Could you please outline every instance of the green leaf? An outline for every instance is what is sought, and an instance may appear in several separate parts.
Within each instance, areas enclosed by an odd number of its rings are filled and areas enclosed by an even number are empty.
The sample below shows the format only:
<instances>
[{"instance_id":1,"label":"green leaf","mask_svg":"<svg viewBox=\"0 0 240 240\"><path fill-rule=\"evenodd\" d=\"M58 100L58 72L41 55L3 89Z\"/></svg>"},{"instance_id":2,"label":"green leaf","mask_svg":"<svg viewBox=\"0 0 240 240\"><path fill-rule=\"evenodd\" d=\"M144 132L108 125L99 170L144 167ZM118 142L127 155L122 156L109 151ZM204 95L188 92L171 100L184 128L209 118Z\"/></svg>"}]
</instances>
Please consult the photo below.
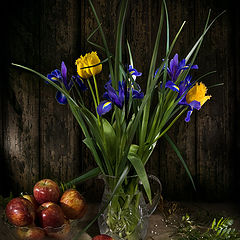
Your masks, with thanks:
<instances>
[{"instance_id":1,"label":"green leaf","mask_svg":"<svg viewBox=\"0 0 240 240\"><path fill-rule=\"evenodd\" d=\"M127 45L129 56L130 66L131 64L133 68L134 67L133 62L133 60L130 46L128 41L127 40Z\"/></svg>"},{"instance_id":2,"label":"green leaf","mask_svg":"<svg viewBox=\"0 0 240 240\"><path fill-rule=\"evenodd\" d=\"M193 53L198 46L202 44L201 43L205 35L208 31L214 22L222 15L226 12L226 10L222 12L218 15L216 16L218 17L214 18L214 19L208 26L209 17L210 19L211 10L209 10L209 12L206 23L204 31L197 41L192 48L188 54L185 58L186 60L186 64L187 62L190 58Z\"/></svg>"},{"instance_id":3,"label":"green leaf","mask_svg":"<svg viewBox=\"0 0 240 240\"><path fill-rule=\"evenodd\" d=\"M93 5L91 0L88 0L93 13L97 22L100 33L100 35L101 35L105 50L107 55L109 66L109 68L111 76L114 76L113 68L111 58L111 56L107 43L104 32L101 25L100 21L98 17L95 9Z\"/></svg>"},{"instance_id":4,"label":"green leaf","mask_svg":"<svg viewBox=\"0 0 240 240\"><path fill-rule=\"evenodd\" d=\"M138 155L132 152L130 152L129 151L128 158L135 170L138 176L142 183L146 193L149 200L150 204L152 203L151 190L150 185L149 183L147 174L144 166L141 160Z\"/></svg>"},{"instance_id":5,"label":"green leaf","mask_svg":"<svg viewBox=\"0 0 240 240\"><path fill-rule=\"evenodd\" d=\"M114 145L114 144L116 140L116 135L114 130L112 126L108 121L107 119L103 118L102 117L103 127L103 132L108 142Z\"/></svg>"},{"instance_id":6,"label":"green leaf","mask_svg":"<svg viewBox=\"0 0 240 240\"><path fill-rule=\"evenodd\" d=\"M109 159L111 159L112 164L114 164L114 160L116 159L116 151L117 149L116 144L118 140L116 137L115 131L114 130L112 126L107 120L108 119L102 118L103 130L103 137L104 145L108 155Z\"/></svg>"},{"instance_id":7,"label":"green leaf","mask_svg":"<svg viewBox=\"0 0 240 240\"><path fill-rule=\"evenodd\" d=\"M120 4L121 4L120 9L119 17L118 21L116 37L115 54L115 66L114 70L115 76L114 74L114 79L112 79L112 83L114 88L117 89L118 83L120 81L122 81L122 76L120 66L121 66L122 58L122 41L123 29L124 21L126 14L128 0L122 0Z\"/></svg>"},{"instance_id":8,"label":"green leaf","mask_svg":"<svg viewBox=\"0 0 240 240\"><path fill-rule=\"evenodd\" d=\"M156 134L154 139L152 139L153 143L158 141L165 133L166 135L166 133L173 125L179 118L188 108L186 106L171 122L160 134L160 131L163 129L158 129L160 130L159 133L157 136ZM165 125L164 123L163 127ZM158 132L157 130L156 132Z\"/></svg>"},{"instance_id":9,"label":"green leaf","mask_svg":"<svg viewBox=\"0 0 240 240\"><path fill-rule=\"evenodd\" d=\"M101 171L99 167L95 168L74 179L68 182L63 184L64 186L64 188L68 188L70 186L79 184L89 179L93 178L97 176L101 173Z\"/></svg>"},{"instance_id":10,"label":"green leaf","mask_svg":"<svg viewBox=\"0 0 240 240\"><path fill-rule=\"evenodd\" d=\"M55 87L55 88L61 92L76 106L78 106L78 105L71 97L68 92L69 91L66 91L62 88L56 84L52 81L47 78L47 77L40 73L32 69L18 64L12 63L12 65L26 70L31 72L37 75L42 78L42 79L46 81L51 85Z\"/></svg>"},{"instance_id":11,"label":"green leaf","mask_svg":"<svg viewBox=\"0 0 240 240\"><path fill-rule=\"evenodd\" d=\"M135 144L131 144L129 151L130 154L137 154L137 152L139 148L139 146Z\"/></svg>"},{"instance_id":12,"label":"green leaf","mask_svg":"<svg viewBox=\"0 0 240 240\"><path fill-rule=\"evenodd\" d=\"M192 183L194 189L196 192L196 189L193 179L189 170L186 163L185 162L180 152L176 146L173 142L171 138L166 134L164 136L171 146L177 155L179 159L183 165Z\"/></svg>"},{"instance_id":13,"label":"green leaf","mask_svg":"<svg viewBox=\"0 0 240 240\"><path fill-rule=\"evenodd\" d=\"M105 51L105 48L91 41L90 40L93 35L98 31L101 25L102 24L98 25L98 27L88 36L87 41L89 43L95 47L101 49L99 50Z\"/></svg>"},{"instance_id":14,"label":"green leaf","mask_svg":"<svg viewBox=\"0 0 240 240\"><path fill-rule=\"evenodd\" d=\"M107 58L98 63L90 66L79 68L81 69L85 69L95 67L108 61L110 59Z\"/></svg>"},{"instance_id":15,"label":"green leaf","mask_svg":"<svg viewBox=\"0 0 240 240\"><path fill-rule=\"evenodd\" d=\"M95 160L95 161L100 169L102 173L106 174L106 171L105 171L100 158L97 151L96 152L96 147L95 143L92 138L88 137L89 138L85 138L83 141L87 147L88 147L92 154Z\"/></svg>"}]
</instances>

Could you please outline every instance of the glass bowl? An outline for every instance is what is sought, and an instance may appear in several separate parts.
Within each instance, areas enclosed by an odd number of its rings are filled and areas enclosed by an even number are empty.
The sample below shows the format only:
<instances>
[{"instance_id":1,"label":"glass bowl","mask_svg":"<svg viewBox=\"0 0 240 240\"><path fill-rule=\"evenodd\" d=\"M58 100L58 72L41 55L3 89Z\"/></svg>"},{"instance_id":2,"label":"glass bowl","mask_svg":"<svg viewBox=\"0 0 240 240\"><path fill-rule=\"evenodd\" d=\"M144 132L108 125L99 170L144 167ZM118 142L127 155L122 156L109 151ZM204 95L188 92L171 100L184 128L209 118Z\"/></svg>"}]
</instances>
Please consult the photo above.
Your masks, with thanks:
<instances>
[{"instance_id":1,"label":"glass bowl","mask_svg":"<svg viewBox=\"0 0 240 240\"><path fill-rule=\"evenodd\" d=\"M64 224L60 227L56 228L49 227L43 228L35 226L29 227L20 227L12 225L7 219L5 213L4 213L2 217L3 222L4 224L3 229L4 227L4 237L9 240L51 240L55 239L62 240L72 240L74 236L81 231L82 227L82 223L81 219L73 220L66 220ZM91 239L88 234L84 234L80 236L79 235L79 240L87 240Z\"/></svg>"}]
</instances>

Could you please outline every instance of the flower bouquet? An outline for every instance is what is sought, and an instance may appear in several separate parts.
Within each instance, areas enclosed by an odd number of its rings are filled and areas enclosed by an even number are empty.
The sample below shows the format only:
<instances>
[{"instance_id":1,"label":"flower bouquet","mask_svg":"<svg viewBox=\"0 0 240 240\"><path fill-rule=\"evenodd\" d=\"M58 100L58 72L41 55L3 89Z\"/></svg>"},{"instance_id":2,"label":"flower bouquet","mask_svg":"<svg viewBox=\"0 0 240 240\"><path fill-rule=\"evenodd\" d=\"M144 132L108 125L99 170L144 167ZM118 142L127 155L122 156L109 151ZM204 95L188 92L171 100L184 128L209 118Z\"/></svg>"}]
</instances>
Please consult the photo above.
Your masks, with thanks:
<instances>
[{"instance_id":1,"label":"flower bouquet","mask_svg":"<svg viewBox=\"0 0 240 240\"><path fill-rule=\"evenodd\" d=\"M104 228L99 230L103 233L107 233L115 238L137 240L145 238L147 225L144 219L154 208L148 207L154 205L156 198L152 196L150 180L146 172L145 166L152 154L158 140L164 136L176 152L192 182L194 188L194 183L190 173L180 153L167 132L179 118L182 114L186 114L185 121L189 122L194 109L199 110L211 96L207 94L207 87L200 80L212 73L207 73L193 80L189 72L198 69L195 61L205 35L215 20L209 23L210 11L207 18L205 26L201 35L185 58L179 60L178 54L173 54L173 48L184 26L184 21L172 42L169 41L169 25L167 7L165 1L163 0L157 34L147 79L145 92L141 89L136 79L142 75L135 67L130 46L127 41L129 60L127 64L122 62L122 42L124 22L127 9L127 0L121 0L116 36L115 54L110 53L107 42L101 24L91 0L88 0L96 19L98 26L88 39L99 30L104 46L88 41L106 56L105 60L100 60L96 51L83 55L75 61L77 74L68 79L66 65L62 61L60 70L56 69L46 76L29 68L17 64L13 64L36 74L49 84L57 89L56 100L61 104L67 104L80 126L85 137L83 141L94 157L97 167L66 184L66 186L76 184L89 178L95 177L101 174L107 186L101 211L85 230L99 217L103 215L100 223L104 222ZM166 22L166 54L159 63L157 57L164 21ZM101 73L103 67L109 68L109 79L104 86L105 92L102 96L98 93L104 88L98 88L97 74ZM94 109L88 109L83 100L83 94L88 94L92 97L94 104Z\"/></svg>"}]
</instances>

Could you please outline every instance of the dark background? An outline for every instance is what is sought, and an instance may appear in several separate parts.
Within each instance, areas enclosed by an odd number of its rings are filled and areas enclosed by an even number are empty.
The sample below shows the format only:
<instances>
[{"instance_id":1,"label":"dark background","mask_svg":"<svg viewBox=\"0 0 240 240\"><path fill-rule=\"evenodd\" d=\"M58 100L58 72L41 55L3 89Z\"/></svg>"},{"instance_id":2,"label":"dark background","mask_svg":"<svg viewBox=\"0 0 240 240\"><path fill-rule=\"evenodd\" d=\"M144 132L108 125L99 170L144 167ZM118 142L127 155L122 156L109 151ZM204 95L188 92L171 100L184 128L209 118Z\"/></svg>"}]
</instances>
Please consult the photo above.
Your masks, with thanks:
<instances>
[{"instance_id":1,"label":"dark background","mask_svg":"<svg viewBox=\"0 0 240 240\"><path fill-rule=\"evenodd\" d=\"M92 156L83 145L81 132L68 107L58 105L55 99L55 89L48 86L36 76L11 66L12 62L30 67L46 75L56 68L60 68L61 61L65 61L69 75L76 73L75 61L80 55L96 49L87 43L86 39L97 25L87 0L62 0L20 1L10 0L2 6L1 25L1 81L0 116L0 194L7 195L11 191L15 194L25 191L30 191L37 180L47 177L64 181L70 180L95 166ZM189 123L184 122L184 115L175 125L169 133L181 151L190 169L197 188L195 193L185 171L171 147L162 138L147 166L148 173L156 174L162 182L164 198L175 200L193 200L220 201L235 200L240 188L239 172L240 168L240 145L239 106L240 102L239 55L239 7L232 1L206 0L167 0L170 23L170 39L172 40L184 20L188 21L172 53L179 53L180 59L184 58L202 32L209 10L212 9L211 20L224 10L228 11L219 18L208 33L195 63L199 65L199 70L193 73L196 77L216 69L216 73L203 80L208 86L218 83L224 83L224 86L208 89L212 97L199 112L194 112ZM135 68L144 74L138 81L144 89L159 20L161 1L151 0L130 0L126 21L124 42L128 38L133 54ZM113 52L119 4L119 0L95 0L94 4L106 35L110 48ZM91 200L99 199L98 180L91 180L81 186L83 193ZM104 90L103 85L108 79L108 67L105 63L102 73L97 76L101 94ZM159 55L159 63L164 56L165 40L162 36ZM92 39L101 44L100 33ZM89 106L94 107L87 94L85 100ZM127 52L124 52L124 59L127 64ZM101 59L106 57L99 52Z\"/></svg>"}]
</instances>

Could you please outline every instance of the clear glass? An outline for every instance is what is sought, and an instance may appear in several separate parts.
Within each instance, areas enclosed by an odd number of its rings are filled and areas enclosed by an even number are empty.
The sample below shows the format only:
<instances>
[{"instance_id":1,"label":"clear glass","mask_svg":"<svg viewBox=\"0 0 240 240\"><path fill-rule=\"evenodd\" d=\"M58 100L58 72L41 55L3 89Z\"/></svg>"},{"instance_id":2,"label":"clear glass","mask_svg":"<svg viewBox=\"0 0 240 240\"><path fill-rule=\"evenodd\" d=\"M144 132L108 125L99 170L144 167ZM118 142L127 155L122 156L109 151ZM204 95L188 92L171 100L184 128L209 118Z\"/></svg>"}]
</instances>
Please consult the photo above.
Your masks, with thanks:
<instances>
[{"instance_id":1,"label":"clear glass","mask_svg":"<svg viewBox=\"0 0 240 240\"><path fill-rule=\"evenodd\" d=\"M79 231L82 227L82 224L80 219L74 220L70 220L60 227L56 228L49 227L45 228L35 227L34 228L35 233L39 228L39 231L44 231L44 236L40 235L32 235L29 233L29 229L33 234L33 227L19 227L11 225L8 221L5 214L3 214L2 218L4 226L2 226L5 232L4 235L6 238L8 240L34 239L45 240L61 239L62 240L72 240L73 238ZM91 237L87 237L87 233L85 237L85 235L83 235L83 240L85 239L89 239Z\"/></svg>"},{"instance_id":2,"label":"clear glass","mask_svg":"<svg viewBox=\"0 0 240 240\"><path fill-rule=\"evenodd\" d=\"M152 192L152 204L148 203L143 187L137 176L128 177L119 188L118 192L114 196L105 211L99 216L98 221L99 229L101 234L106 234L114 238L114 240L145 240L147 235L148 225L149 216L153 213L157 206L159 202L161 194L162 188L161 183L158 178L152 175L148 176ZM107 204L110 198L113 189L117 181L116 177L102 175L100 179L103 179L105 183L105 187L100 208L101 209Z\"/></svg>"}]
</instances>

